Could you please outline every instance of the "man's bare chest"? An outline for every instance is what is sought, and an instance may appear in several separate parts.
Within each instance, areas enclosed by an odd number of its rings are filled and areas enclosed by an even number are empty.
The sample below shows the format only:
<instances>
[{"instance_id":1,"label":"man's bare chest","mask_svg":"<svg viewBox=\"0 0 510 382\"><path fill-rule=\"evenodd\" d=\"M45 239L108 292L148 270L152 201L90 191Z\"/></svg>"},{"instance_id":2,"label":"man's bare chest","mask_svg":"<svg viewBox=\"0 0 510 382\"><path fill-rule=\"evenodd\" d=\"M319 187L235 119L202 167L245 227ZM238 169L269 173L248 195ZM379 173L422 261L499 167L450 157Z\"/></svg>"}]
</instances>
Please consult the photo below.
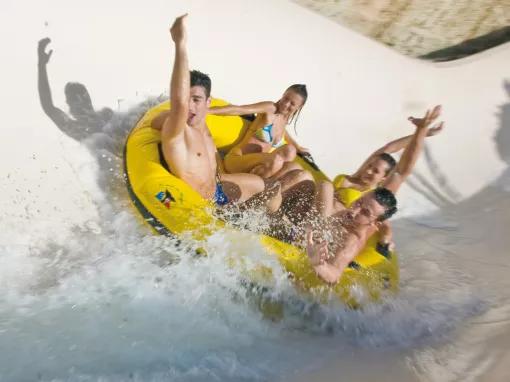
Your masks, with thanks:
<instances>
[{"instance_id":1,"label":"man's bare chest","mask_svg":"<svg viewBox=\"0 0 510 382\"><path fill-rule=\"evenodd\" d=\"M186 133L185 140L187 151L187 156L189 160L200 162L216 162L216 148L213 139L208 131L204 132L200 131L191 131Z\"/></svg>"}]
</instances>

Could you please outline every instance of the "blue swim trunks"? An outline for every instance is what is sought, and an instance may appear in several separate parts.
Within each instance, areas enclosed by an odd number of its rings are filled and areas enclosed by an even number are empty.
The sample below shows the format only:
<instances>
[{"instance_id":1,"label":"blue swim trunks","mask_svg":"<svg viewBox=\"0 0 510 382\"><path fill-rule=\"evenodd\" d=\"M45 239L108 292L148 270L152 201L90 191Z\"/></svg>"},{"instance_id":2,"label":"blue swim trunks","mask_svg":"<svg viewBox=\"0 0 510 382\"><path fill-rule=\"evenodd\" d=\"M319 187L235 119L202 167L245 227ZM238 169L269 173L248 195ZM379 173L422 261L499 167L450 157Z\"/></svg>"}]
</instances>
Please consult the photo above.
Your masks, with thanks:
<instances>
[{"instance_id":1,"label":"blue swim trunks","mask_svg":"<svg viewBox=\"0 0 510 382\"><path fill-rule=\"evenodd\" d=\"M218 206L222 206L227 205L229 201L227 196L224 192L221 182L217 182L216 184L216 188L215 193L213 199L214 203Z\"/></svg>"}]
</instances>

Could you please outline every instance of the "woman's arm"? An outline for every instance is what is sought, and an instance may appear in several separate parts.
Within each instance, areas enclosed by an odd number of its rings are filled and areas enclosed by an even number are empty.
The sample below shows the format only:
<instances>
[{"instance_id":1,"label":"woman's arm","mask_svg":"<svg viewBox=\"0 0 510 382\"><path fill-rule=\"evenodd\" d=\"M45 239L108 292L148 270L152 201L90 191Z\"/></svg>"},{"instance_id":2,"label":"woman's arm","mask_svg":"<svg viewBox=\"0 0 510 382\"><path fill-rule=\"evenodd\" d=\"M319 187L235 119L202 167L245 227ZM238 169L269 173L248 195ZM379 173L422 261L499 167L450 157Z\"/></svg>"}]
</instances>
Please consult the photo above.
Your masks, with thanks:
<instances>
[{"instance_id":1,"label":"woman's arm","mask_svg":"<svg viewBox=\"0 0 510 382\"><path fill-rule=\"evenodd\" d=\"M375 151L366 159L358 170L359 171L361 169L376 156L385 153L391 154L397 152L398 152L407 147L413 138L414 134L412 134L394 140L389 142ZM440 124L434 127L433 127L428 130L427 137L435 136L441 132L444 126Z\"/></svg>"},{"instance_id":2,"label":"woman's arm","mask_svg":"<svg viewBox=\"0 0 510 382\"><path fill-rule=\"evenodd\" d=\"M234 105L218 106L209 108L209 113L215 115L230 115L235 116L251 114L268 113L266 114L276 113L276 105L272 102L266 101L257 103L245 105Z\"/></svg>"}]
</instances>

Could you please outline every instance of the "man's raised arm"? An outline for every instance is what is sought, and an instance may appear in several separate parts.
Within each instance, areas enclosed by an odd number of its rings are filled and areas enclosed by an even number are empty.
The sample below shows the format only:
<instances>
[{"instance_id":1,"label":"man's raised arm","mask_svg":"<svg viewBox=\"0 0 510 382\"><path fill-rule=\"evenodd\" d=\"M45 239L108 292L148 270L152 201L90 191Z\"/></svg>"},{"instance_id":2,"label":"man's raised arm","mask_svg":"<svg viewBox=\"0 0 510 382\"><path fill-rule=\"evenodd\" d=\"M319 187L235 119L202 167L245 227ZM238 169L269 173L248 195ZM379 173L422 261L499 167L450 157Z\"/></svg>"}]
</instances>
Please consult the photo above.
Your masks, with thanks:
<instances>
[{"instance_id":1,"label":"man's raised arm","mask_svg":"<svg viewBox=\"0 0 510 382\"><path fill-rule=\"evenodd\" d=\"M176 18L170 30L171 36L175 46L175 54L174 63L170 86L170 93L171 109L169 114L169 118L165 119L162 129L162 138L163 142L174 139L182 135L187 125L187 121L189 109L190 87L190 76L186 46L186 22L187 14Z\"/></svg>"},{"instance_id":2,"label":"man's raised arm","mask_svg":"<svg viewBox=\"0 0 510 382\"><path fill-rule=\"evenodd\" d=\"M416 126L416 130L406 147L396 167L387 179L383 182L382 186L388 189L395 194L405 180L411 173L415 165L417 160L423 149L425 137L427 137L429 131L428 127L438 118L441 113L441 106L437 104L432 111L428 110L423 118L419 118L409 117L409 120ZM444 125L443 121L436 129L441 130Z\"/></svg>"}]
</instances>

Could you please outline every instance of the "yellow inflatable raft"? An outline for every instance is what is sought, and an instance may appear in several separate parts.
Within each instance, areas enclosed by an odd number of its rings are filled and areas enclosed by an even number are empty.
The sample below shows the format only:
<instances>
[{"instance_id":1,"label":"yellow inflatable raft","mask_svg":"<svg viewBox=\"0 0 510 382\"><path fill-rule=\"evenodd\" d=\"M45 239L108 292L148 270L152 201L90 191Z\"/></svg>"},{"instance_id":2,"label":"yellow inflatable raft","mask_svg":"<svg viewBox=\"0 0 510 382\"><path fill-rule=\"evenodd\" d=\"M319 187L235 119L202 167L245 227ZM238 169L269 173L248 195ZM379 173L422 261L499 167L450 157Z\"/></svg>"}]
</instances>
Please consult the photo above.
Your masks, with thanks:
<instances>
[{"instance_id":1,"label":"yellow inflatable raft","mask_svg":"<svg viewBox=\"0 0 510 382\"><path fill-rule=\"evenodd\" d=\"M188 185L168 172L161 159L160 144L160 132L150 127L152 119L161 112L170 108L169 102L165 102L148 110L131 132L125 145L124 162L127 185L133 203L144 219L157 233L173 236L177 236L188 233L198 240L203 240L214 231L225 228L224 223L212 215L213 207L211 202L204 199ZM377 236L372 237L366 247L344 272L340 281L334 286L328 285L318 278L309 264L306 253L299 248L264 235L258 235L259 240L266 249L278 259L282 267L289 273L298 289L319 299L335 294L348 305L356 307L359 303L360 290L364 290L363 299L378 300L384 290L393 292L397 290L399 276L397 259L394 254L376 251ZM250 121L238 117L209 115L206 120L218 150L226 150L239 140ZM313 174L317 180L328 178L313 164L298 157L299 163ZM266 278L272 275L268 268L247 276L257 283L263 273ZM218 99L213 99L212 106L221 106L228 103Z\"/></svg>"}]
</instances>

